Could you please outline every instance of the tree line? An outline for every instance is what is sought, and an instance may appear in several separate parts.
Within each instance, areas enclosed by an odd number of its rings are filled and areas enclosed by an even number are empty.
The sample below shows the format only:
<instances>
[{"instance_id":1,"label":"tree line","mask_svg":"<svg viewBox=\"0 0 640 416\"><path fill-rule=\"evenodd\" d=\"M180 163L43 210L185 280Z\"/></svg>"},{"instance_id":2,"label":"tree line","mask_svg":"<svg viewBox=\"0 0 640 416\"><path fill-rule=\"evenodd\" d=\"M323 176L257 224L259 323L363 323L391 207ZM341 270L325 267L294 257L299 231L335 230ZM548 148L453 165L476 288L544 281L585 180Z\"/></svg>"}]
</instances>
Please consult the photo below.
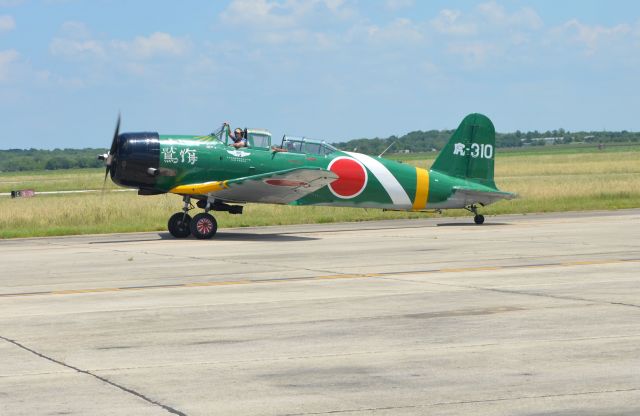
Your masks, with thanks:
<instances>
[{"instance_id":1,"label":"tree line","mask_svg":"<svg viewBox=\"0 0 640 416\"><path fill-rule=\"evenodd\" d=\"M620 143L640 143L640 132L618 131L610 132L606 131L572 132L562 129L541 132L536 130L525 132L518 131L509 133L496 133L496 147L504 147L540 146L552 144L591 143L595 144ZM394 143L387 153L396 153L406 151L413 153L420 152L439 151L448 141L455 130L431 130L427 131L415 131L399 137L394 135L386 138L375 138L371 139L363 138L333 144L340 149L375 155L382 153L387 147Z\"/></svg>"},{"instance_id":2,"label":"tree line","mask_svg":"<svg viewBox=\"0 0 640 416\"><path fill-rule=\"evenodd\" d=\"M49 170L104 167L104 162L97 160L97 155L105 153L109 150L102 148L64 149L43 150L30 148L32 149L16 149L0 150L0 172L40 170ZM570 132L562 129L541 132L537 131L502 133L496 133L496 143L497 147L539 146L553 144L584 143L602 144L615 143L640 143L640 132L618 131L610 131ZM399 137L394 135L386 138L362 138L333 144L340 149L374 155L378 155L393 143L395 143L387 153L410 152L422 152L439 151L446 143L455 130L429 130L427 131L414 131Z\"/></svg>"},{"instance_id":3,"label":"tree line","mask_svg":"<svg viewBox=\"0 0 640 416\"><path fill-rule=\"evenodd\" d=\"M94 148L76 149L61 149L45 150L44 149L16 149L0 150L0 172L28 171L35 170L51 170L85 168L94 168L104 166L104 162L97 160L97 154L107 153L107 149Z\"/></svg>"}]
</instances>

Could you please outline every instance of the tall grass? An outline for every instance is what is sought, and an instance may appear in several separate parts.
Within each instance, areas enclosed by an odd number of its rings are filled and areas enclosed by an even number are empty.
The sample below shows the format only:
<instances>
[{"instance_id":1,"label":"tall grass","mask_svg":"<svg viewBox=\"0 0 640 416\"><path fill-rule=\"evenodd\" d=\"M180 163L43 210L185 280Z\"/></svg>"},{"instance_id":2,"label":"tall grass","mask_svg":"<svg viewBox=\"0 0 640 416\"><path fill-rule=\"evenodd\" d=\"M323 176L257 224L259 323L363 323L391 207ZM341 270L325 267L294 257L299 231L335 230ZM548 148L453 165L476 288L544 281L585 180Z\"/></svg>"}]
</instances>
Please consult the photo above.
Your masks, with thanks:
<instances>
[{"instance_id":1,"label":"tall grass","mask_svg":"<svg viewBox=\"0 0 640 416\"><path fill-rule=\"evenodd\" d=\"M624 152L584 152L529 155L525 152L520 154L498 155L496 163L496 181L500 189L518 193L521 199L503 201L482 209L487 214L544 212L555 211L629 208L640 207L640 147ZM102 194L73 194L20 199L0 198L0 238L74 234L166 230L167 217L180 210L181 200L177 195L138 196L134 193L106 193ZM262 225L273 225L400 218L415 218L434 214L393 212L384 212L380 210L326 207L300 207L248 204L243 215L216 214L220 227L236 227ZM4 191L32 187L37 190L100 189L104 173L99 169L92 170L20 174L0 174L0 189ZM418 160L406 160L405 163L428 168L434 157L430 154ZM442 215L469 215L462 210L450 210ZM108 179L108 188L114 187Z\"/></svg>"},{"instance_id":2,"label":"tall grass","mask_svg":"<svg viewBox=\"0 0 640 416\"><path fill-rule=\"evenodd\" d=\"M165 230L169 216L181 209L181 198L175 195L139 196L133 193L108 193L103 195L97 194L77 194L13 200L6 198L0 199L0 238L62 235ZM399 218L415 218L424 217L424 213L385 212L381 210L327 207L302 207L250 204L245 206L243 215L232 215L225 213L216 213L219 227L237 227L310 223L319 223Z\"/></svg>"}]
</instances>

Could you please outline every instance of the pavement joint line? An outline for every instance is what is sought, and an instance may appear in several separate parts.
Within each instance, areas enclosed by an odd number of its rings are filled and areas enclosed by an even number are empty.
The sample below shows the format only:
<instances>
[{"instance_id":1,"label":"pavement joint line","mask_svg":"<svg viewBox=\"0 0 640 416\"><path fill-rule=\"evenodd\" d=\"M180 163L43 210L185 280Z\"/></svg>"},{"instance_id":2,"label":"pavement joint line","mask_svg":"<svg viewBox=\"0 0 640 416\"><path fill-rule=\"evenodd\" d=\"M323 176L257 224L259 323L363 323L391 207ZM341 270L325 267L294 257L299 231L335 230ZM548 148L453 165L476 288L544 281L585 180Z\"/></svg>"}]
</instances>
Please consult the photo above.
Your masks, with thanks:
<instances>
[{"instance_id":1,"label":"pavement joint line","mask_svg":"<svg viewBox=\"0 0 640 416\"><path fill-rule=\"evenodd\" d=\"M213 261L237 265L249 266L258 265L266 267L281 269L275 271L296 271L301 269L310 272L331 273L331 270L294 267L283 264L276 265L270 264L264 264L234 259L224 258L214 258L198 256L184 256L172 254L160 253L156 253L148 250L138 251L115 249L108 248L106 251L130 255L132 253L141 254L151 256L156 256L164 258L168 257L180 259L192 259L198 261Z\"/></svg>"},{"instance_id":2,"label":"pavement joint line","mask_svg":"<svg viewBox=\"0 0 640 416\"><path fill-rule=\"evenodd\" d=\"M556 295L545 293L530 291L505 289L468 285L452 284L448 284L440 282L431 282L429 283L460 288L479 290L507 294L514 294L526 296L531 296L562 300L568 300L591 303L594 304L601 304L639 308L640 308L640 305L630 303L620 302L603 299L594 299L582 297L563 295Z\"/></svg>"},{"instance_id":3,"label":"pavement joint line","mask_svg":"<svg viewBox=\"0 0 640 416\"><path fill-rule=\"evenodd\" d=\"M491 271L511 269L523 269L553 267L569 267L640 262L640 257L631 259L607 259L587 261L558 262L554 263L509 265L459 268L448 268L424 270L397 272L363 273L323 275L317 276L264 279L247 279L205 282L195 282L172 284L115 287L60 290L52 291L7 293L0 294L0 298L23 297L53 295L67 295L112 292L120 292L146 290L215 286L256 284L269 283L283 283L297 281L352 279L383 278L391 276L445 273L461 273L479 271ZM454 286L482 290L489 290L508 293L516 293L529 295L555 297L549 295L470 286L450 285ZM592 301L594 300L568 297L554 296L561 299ZM637 305L622 303L614 303L619 305L638 307Z\"/></svg>"},{"instance_id":4,"label":"pavement joint line","mask_svg":"<svg viewBox=\"0 0 640 416\"><path fill-rule=\"evenodd\" d=\"M30 353L53 363L92 377L100 381L118 389L124 392L139 398L148 403L161 408L172 414L180 416L187 416L186 414L174 408L154 400L130 388L124 386L92 372L69 364L46 355L24 345L17 341L0 335L0 339Z\"/></svg>"},{"instance_id":5,"label":"pavement joint line","mask_svg":"<svg viewBox=\"0 0 640 416\"><path fill-rule=\"evenodd\" d=\"M513 257L498 256L494 257L484 258L484 261L498 262L515 261L534 261L542 257L539 255L520 255ZM606 253L598 252L590 252L578 253L583 256L597 255L620 256L620 257L637 255L637 251L625 250L618 250L614 251L607 251ZM575 257L577 254L553 254L555 255L545 254L543 258L554 258ZM383 263L374 265L378 267L397 267L397 263ZM347 270L354 267L361 267L359 266L349 266L341 268L343 270ZM435 264L438 262L436 261L423 263L424 265ZM501 268L520 267L519 265L511 266L505 265ZM449 260L449 262L456 262L463 263L464 259L460 261L456 260ZM558 262L552 264L567 263L558 261ZM399 274L408 272L395 272ZM639 259L632 259L632 261L639 260Z\"/></svg>"},{"instance_id":6,"label":"pavement joint line","mask_svg":"<svg viewBox=\"0 0 640 416\"><path fill-rule=\"evenodd\" d=\"M484 399L452 401L446 401L411 405L389 406L332 410L317 412L291 413L281 414L281 416L305 416L350 413L358 413L365 412L369 413L386 410L416 409L440 406L462 405L469 404L491 403L509 401L553 398L570 397L599 394L624 393L640 391L640 387L634 387L630 388L626 388L603 390L584 391L536 395L528 395L512 397L500 397Z\"/></svg>"}]
</instances>

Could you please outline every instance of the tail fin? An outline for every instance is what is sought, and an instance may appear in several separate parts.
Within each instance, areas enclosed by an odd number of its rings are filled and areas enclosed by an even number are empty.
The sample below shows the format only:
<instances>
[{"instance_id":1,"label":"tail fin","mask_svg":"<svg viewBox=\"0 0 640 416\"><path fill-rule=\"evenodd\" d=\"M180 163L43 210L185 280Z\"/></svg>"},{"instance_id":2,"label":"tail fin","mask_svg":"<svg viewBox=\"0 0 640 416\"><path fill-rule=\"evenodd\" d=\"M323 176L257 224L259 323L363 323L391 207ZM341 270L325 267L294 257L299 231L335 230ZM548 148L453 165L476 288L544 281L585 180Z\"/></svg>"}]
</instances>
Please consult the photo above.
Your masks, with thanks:
<instances>
[{"instance_id":1,"label":"tail fin","mask_svg":"<svg viewBox=\"0 0 640 416\"><path fill-rule=\"evenodd\" d=\"M482 114L474 113L466 116L434 162L431 169L435 170L448 175L468 179L495 188L494 177L495 131L492 121Z\"/></svg>"}]
</instances>

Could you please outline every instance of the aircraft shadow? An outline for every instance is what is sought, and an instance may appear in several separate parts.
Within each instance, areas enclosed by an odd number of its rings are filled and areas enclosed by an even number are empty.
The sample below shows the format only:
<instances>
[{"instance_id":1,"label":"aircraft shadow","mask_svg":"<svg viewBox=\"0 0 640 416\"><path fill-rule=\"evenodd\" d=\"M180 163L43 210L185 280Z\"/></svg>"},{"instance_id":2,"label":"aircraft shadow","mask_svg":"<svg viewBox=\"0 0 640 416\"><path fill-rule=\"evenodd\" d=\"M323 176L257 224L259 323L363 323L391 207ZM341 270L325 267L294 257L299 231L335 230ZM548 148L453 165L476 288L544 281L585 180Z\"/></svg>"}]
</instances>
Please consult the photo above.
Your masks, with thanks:
<instances>
[{"instance_id":1,"label":"aircraft shadow","mask_svg":"<svg viewBox=\"0 0 640 416\"><path fill-rule=\"evenodd\" d=\"M216 234L214 238L210 241L215 242L216 240L229 241L261 241L280 242L303 241L309 241L316 240L319 238L306 237L275 233L271 234L257 234L243 233L225 232L223 231ZM88 243L90 244L105 244L128 243L145 242L166 240L185 241L205 241L203 240L197 240L193 237L189 237L185 239L177 239L167 232L162 232L151 238L141 239L125 239L94 241Z\"/></svg>"},{"instance_id":2,"label":"aircraft shadow","mask_svg":"<svg viewBox=\"0 0 640 416\"><path fill-rule=\"evenodd\" d=\"M462 227L477 227L498 226L507 226L512 224L506 223L485 223L480 226L472 222L467 223L461 222L457 222L455 223L440 223L436 224L436 226L441 227L441 226Z\"/></svg>"},{"instance_id":3,"label":"aircraft shadow","mask_svg":"<svg viewBox=\"0 0 640 416\"><path fill-rule=\"evenodd\" d=\"M229 241L265 241L280 242L303 241L307 241L318 240L318 238L310 237L296 236L292 235L275 233L271 234L257 234L243 233L225 232L223 231L216 234L212 241L218 240Z\"/></svg>"}]
</instances>

